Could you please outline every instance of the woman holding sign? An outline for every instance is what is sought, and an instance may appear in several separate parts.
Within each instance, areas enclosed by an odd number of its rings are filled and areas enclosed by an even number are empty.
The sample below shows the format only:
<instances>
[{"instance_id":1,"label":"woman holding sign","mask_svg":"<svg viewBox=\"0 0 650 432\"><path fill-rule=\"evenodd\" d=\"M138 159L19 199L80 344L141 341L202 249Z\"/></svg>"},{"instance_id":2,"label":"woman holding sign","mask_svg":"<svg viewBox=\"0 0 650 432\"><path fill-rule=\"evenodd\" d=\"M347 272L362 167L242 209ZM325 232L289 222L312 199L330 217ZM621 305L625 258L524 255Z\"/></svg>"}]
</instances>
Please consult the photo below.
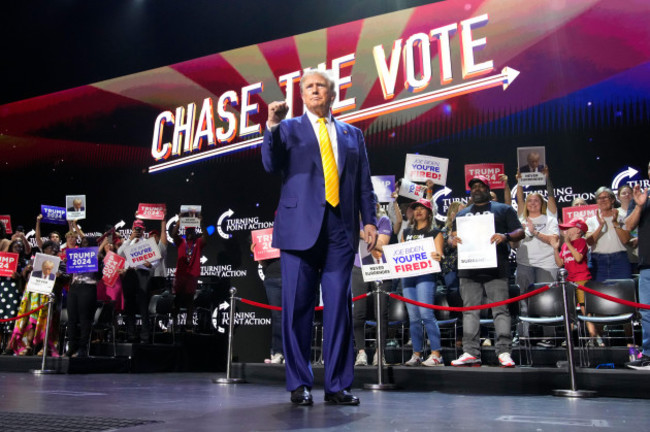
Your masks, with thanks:
<instances>
[{"instance_id":1,"label":"woman holding sign","mask_svg":"<svg viewBox=\"0 0 650 432\"><path fill-rule=\"evenodd\" d=\"M440 332L436 318L432 309L417 306L406 303L410 324L410 330L413 347L413 354L411 359L404 364L407 366L445 366L441 355ZM435 226L433 208L430 200L421 199L411 204L413 214L409 221L409 225L402 234L401 243L429 237L433 237L436 250L432 255L432 259L440 261L442 257L443 245L444 241L442 231ZM430 304L434 304L435 282L435 274L426 274L402 279L404 297L420 302ZM422 323L426 327L431 349L431 353L428 359L423 361L421 356L423 349L423 341L424 337Z\"/></svg>"}]
</instances>

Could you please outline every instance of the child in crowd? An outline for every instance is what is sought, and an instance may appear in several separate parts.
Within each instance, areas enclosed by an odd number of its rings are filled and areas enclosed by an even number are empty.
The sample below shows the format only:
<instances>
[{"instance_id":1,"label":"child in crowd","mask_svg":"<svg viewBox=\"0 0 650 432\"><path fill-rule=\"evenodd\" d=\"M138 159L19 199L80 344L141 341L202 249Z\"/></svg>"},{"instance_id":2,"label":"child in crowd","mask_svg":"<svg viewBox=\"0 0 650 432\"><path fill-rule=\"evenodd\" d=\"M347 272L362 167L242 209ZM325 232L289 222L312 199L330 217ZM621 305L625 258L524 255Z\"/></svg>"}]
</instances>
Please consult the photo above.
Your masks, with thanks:
<instances>
[{"instance_id":1,"label":"child in crowd","mask_svg":"<svg viewBox=\"0 0 650 432\"><path fill-rule=\"evenodd\" d=\"M558 224L562 233L564 241L560 249L560 241L558 237L551 240L554 248L554 253L556 264L560 267L564 266L568 273L567 280L577 285L583 286L591 277L588 267L588 262L587 258L588 248L586 241L584 237L588 229L587 224L581 219L576 218L565 224ZM587 328L590 335L598 346L604 346L602 340L599 336L593 323L587 323ZM584 305L585 299L584 291L580 289L576 289L576 293L577 301L584 315L585 309Z\"/></svg>"}]
</instances>

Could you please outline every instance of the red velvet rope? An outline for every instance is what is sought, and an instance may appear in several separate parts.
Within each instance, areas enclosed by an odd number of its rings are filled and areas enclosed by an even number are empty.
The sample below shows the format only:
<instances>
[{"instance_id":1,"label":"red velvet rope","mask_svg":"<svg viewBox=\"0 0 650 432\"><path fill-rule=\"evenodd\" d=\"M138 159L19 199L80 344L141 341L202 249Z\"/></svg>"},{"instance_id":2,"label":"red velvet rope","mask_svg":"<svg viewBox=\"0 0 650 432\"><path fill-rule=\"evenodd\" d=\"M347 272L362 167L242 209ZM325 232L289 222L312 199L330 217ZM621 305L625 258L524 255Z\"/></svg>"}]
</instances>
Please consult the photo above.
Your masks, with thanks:
<instances>
[{"instance_id":1,"label":"red velvet rope","mask_svg":"<svg viewBox=\"0 0 650 432\"><path fill-rule=\"evenodd\" d=\"M42 305L37 308L18 316L12 318L4 319L0 319L0 323L3 322L8 322L17 320L30 315L34 313L39 311L45 307L49 305L47 303L43 305Z\"/></svg>"},{"instance_id":2,"label":"red velvet rope","mask_svg":"<svg viewBox=\"0 0 650 432\"><path fill-rule=\"evenodd\" d=\"M587 287L580 285L575 285L586 292L591 294L613 302L636 308L645 309L650 309L650 305L633 302L627 300L621 299L599 292Z\"/></svg>"},{"instance_id":3,"label":"red velvet rope","mask_svg":"<svg viewBox=\"0 0 650 432\"><path fill-rule=\"evenodd\" d=\"M243 298L237 298L241 301L246 304L266 309L273 310L282 310L282 308L278 306L273 306L253 301ZM365 293L353 298L352 297L352 302L358 301L368 296L373 293ZM315 311L323 310L323 306L315 307Z\"/></svg>"},{"instance_id":4,"label":"red velvet rope","mask_svg":"<svg viewBox=\"0 0 650 432\"><path fill-rule=\"evenodd\" d=\"M452 307L433 305L416 301L391 293L389 296L404 302L410 303L414 305L431 309L443 310L459 312L474 310L486 309L511 303L520 301L541 293L551 288L547 285L522 295L502 301L482 305L463 307Z\"/></svg>"},{"instance_id":5,"label":"red velvet rope","mask_svg":"<svg viewBox=\"0 0 650 432\"><path fill-rule=\"evenodd\" d=\"M250 300L243 298L239 298L239 300L246 304L247 304L265 309L274 310L278 310L278 311L282 310L282 308L278 306L274 306L261 303Z\"/></svg>"}]
</instances>

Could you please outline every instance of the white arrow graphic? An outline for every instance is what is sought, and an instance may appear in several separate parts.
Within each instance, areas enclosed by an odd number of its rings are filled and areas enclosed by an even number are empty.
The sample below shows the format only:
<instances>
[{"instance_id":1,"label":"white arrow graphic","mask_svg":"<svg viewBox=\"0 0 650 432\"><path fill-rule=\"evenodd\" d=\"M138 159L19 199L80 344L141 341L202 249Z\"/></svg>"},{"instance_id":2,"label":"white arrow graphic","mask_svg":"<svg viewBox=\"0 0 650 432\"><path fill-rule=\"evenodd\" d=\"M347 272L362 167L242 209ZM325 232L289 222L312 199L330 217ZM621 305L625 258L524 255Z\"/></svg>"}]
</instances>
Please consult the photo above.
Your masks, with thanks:
<instances>
[{"instance_id":1,"label":"white arrow graphic","mask_svg":"<svg viewBox=\"0 0 650 432\"><path fill-rule=\"evenodd\" d=\"M229 210L225 212L219 217L217 224L217 230L220 236L225 239L229 239L233 236L230 234L225 233L221 228L222 223L225 218L231 217L234 213L231 209L227 209Z\"/></svg>"},{"instance_id":2,"label":"white arrow graphic","mask_svg":"<svg viewBox=\"0 0 650 432\"><path fill-rule=\"evenodd\" d=\"M35 234L35 230L33 229L26 234L26 238L28 238L28 239L34 235Z\"/></svg>"},{"instance_id":3,"label":"white arrow graphic","mask_svg":"<svg viewBox=\"0 0 650 432\"><path fill-rule=\"evenodd\" d=\"M508 67L504 67L500 74L456 85L400 100L389 102L388 103L346 114L339 116L337 119L351 123L376 117L377 116L442 100L499 86L502 85L504 91L518 77L519 71Z\"/></svg>"},{"instance_id":4,"label":"white arrow graphic","mask_svg":"<svg viewBox=\"0 0 650 432\"><path fill-rule=\"evenodd\" d=\"M125 226L125 222L126 221L122 220L121 221L115 224L114 227L115 229L119 229Z\"/></svg>"},{"instance_id":5,"label":"white arrow graphic","mask_svg":"<svg viewBox=\"0 0 650 432\"><path fill-rule=\"evenodd\" d=\"M201 264L205 264L203 263L207 262L208 258L204 256L202 256L200 260Z\"/></svg>"},{"instance_id":6,"label":"white arrow graphic","mask_svg":"<svg viewBox=\"0 0 650 432\"><path fill-rule=\"evenodd\" d=\"M219 310L223 310L228 309L229 305L230 304L226 301L222 302L224 303L219 304Z\"/></svg>"},{"instance_id":7,"label":"white arrow graphic","mask_svg":"<svg viewBox=\"0 0 650 432\"><path fill-rule=\"evenodd\" d=\"M619 187L620 182L625 178L630 178L637 174L639 172L633 168L628 166L628 168L617 175L614 179L612 183L612 190L616 191Z\"/></svg>"},{"instance_id":8,"label":"white arrow graphic","mask_svg":"<svg viewBox=\"0 0 650 432\"><path fill-rule=\"evenodd\" d=\"M444 188L440 190L433 194L432 199L434 203L442 196L446 196L453 191L452 190L446 186ZM435 217L438 221L446 222L447 218L445 215L441 215L440 213L437 213Z\"/></svg>"}]
</instances>

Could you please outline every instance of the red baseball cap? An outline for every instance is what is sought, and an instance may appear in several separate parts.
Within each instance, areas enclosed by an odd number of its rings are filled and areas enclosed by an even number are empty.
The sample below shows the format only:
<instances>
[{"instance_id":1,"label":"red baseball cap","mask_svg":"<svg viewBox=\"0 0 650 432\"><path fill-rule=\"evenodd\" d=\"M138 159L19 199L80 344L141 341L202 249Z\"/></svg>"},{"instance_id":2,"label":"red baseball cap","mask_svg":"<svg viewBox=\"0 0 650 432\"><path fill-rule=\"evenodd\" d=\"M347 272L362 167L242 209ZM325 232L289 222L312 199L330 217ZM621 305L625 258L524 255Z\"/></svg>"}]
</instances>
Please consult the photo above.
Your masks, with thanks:
<instances>
[{"instance_id":1,"label":"red baseball cap","mask_svg":"<svg viewBox=\"0 0 650 432\"><path fill-rule=\"evenodd\" d=\"M414 208L418 205L420 205L426 208L430 211L433 212L431 201L423 198L420 199L410 204L409 208Z\"/></svg>"},{"instance_id":2,"label":"red baseball cap","mask_svg":"<svg viewBox=\"0 0 650 432\"><path fill-rule=\"evenodd\" d=\"M559 224L559 228L563 230L566 230L570 228L575 227L579 229L584 233L588 233L588 228L587 224L581 219L579 218L575 218L570 221L570 222L563 224Z\"/></svg>"},{"instance_id":3,"label":"red baseball cap","mask_svg":"<svg viewBox=\"0 0 650 432\"><path fill-rule=\"evenodd\" d=\"M485 176L481 175L476 175L470 179L468 184L471 189L472 185L472 184L478 181L482 182L488 189L490 188L490 184L488 179Z\"/></svg>"},{"instance_id":4,"label":"red baseball cap","mask_svg":"<svg viewBox=\"0 0 650 432\"><path fill-rule=\"evenodd\" d=\"M134 221L132 227L133 229L138 228L145 229L145 225L143 221L138 219Z\"/></svg>"}]
</instances>

